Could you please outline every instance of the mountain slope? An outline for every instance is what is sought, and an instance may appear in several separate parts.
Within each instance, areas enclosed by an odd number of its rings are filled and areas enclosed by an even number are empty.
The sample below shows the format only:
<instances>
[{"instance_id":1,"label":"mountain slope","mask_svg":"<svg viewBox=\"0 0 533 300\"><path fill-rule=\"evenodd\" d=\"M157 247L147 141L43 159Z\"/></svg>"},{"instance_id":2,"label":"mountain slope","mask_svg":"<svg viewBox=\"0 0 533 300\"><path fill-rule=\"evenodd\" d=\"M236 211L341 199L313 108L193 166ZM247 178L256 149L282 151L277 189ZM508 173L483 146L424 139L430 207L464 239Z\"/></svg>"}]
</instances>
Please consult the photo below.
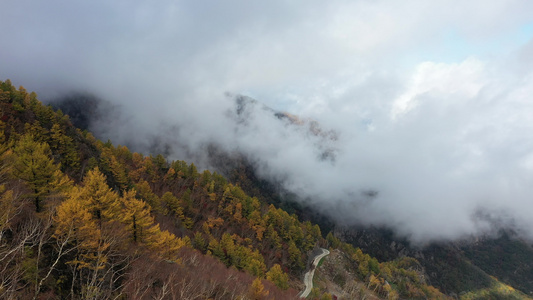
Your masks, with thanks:
<instances>
[{"instance_id":1,"label":"mountain slope","mask_svg":"<svg viewBox=\"0 0 533 300\"><path fill-rule=\"evenodd\" d=\"M0 159L1 198L0 239L0 296L7 299L23 299L37 297L89 298L102 299L120 297L133 298L212 298L216 299L255 298L291 299L302 289L302 278L309 255L318 246L328 248L344 258L340 264L325 260L337 272L321 278L337 285L321 285L315 295L351 298L362 297L419 299L447 297L428 283L436 285L450 295L460 294L469 300L488 295L492 297L527 297L494 279L499 279L527 292L529 264L519 264L528 258L530 250L519 241L502 240L500 250L491 252L487 243L461 248L439 247L424 251L414 250L394 240L391 234L353 238L363 231L352 229L352 236L337 229L325 239L322 234L334 227L334 223L310 207L300 205L294 200L300 196L287 192L279 182L259 176L252 160L238 153L226 153L212 144L207 154L226 176L208 171L198 172L196 166L182 161L168 161L161 155L146 156L130 151L127 147L100 141L90 133L76 128L68 116L40 103L35 95L6 81L0 83L1 134ZM308 122L289 115L271 111L281 122L288 122L286 126L308 126ZM491 263L497 254L511 250L517 254L495 267ZM325 139L334 139L334 135L326 133L315 124L305 131ZM472 270L472 284L461 270L466 265ZM241 113L253 102L242 101ZM308 220L319 221L319 227ZM456 257L457 264L448 258Z\"/></svg>"},{"instance_id":2,"label":"mountain slope","mask_svg":"<svg viewBox=\"0 0 533 300\"><path fill-rule=\"evenodd\" d=\"M479 238L475 241L464 241L433 243L421 248L412 245L406 240L395 237L390 230L377 228L342 228L338 227L335 234L348 242L359 247L367 253L385 261L393 260L399 257L406 256L413 256L420 262L428 276L428 282L447 294L452 295L475 295L484 291L491 290L491 296L496 299L506 299L509 290L492 290L494 287L511 286L517 289L518 298L512 295L510 299L521 299L531 295L531 282L533 274L530 270L533 257L532 248L524 241L514 238L510 238L510 233L502 232L499 238L489 237Z\"/></svg>"},{"instance_id":3,"label":"mountain slope","mask_svg":"<svg viewBox=\"0 0 533 300\"><path fill-rule=\"evenodd\" d=\"M391 261L404 256L409 256L417 258L423 267L429 282L448 294L457 295L489 289L495 286L507 285L515 287L523 293L517 292L522 298L526 295L533 295L533 273L532 269L533 255L531 243L518 238L511 230L506 229L496 236L479 237L471 241L467 240L432 243L423 247L413 246L405 239L397 237L390 228L371 228L360 226L347 227L336 223L330 216L323 215L312 206L305 206L306 201L302 201L298 196L284 190L282 185L271 179L266 180L257 175L255 167L244 158L237 156L224 161L236 161L240 162L231 172L233 180L240 183L246 191L254 192L259 195L273 195L266 201L275 201L303 218L308 218L321 225L325 232L333 229L336 236L382 261ZM296 126L305 125L305 121L300 120L297 116L285 114L266 108L282 120L288 120L289 124ZM238 107L246 107L237 111L245 111L247 105L259 105L254 101L248 101L242 98ZM334 133L326 140L335 141ZM502 293L504 299L509 291L504 289ZM319 125L313 124L321 132L328 132L321 129ZM492 296L498 295L498 291L492 291Z\"/></svg>"},{"instance_id":4,"label":"mountain slope","mask_svg":"<svg viewBox=\"0 0 533 300\"><path fill-rule=\"evenodd\" d=\"M29 93L22 87L16 89L8 80L0 83L0 176L0 297L7 299L45 298L102 299L115 298L144 299L204 299L292 299L302 286L301 279L307 258L313 248L328 244L345 252L360 272L359 281L368 282L387 275L376 268L377 260L337 240L333 244L322 237L321 229L309 221L301 222L297 217L247 194L238 186L231 184L221 175L208 171L198 172L195 165L180 161L168 161L161 155L147 156L129 151L127 147L97 140L94 136L73 126L68 116L40 103L34 93ZM404 297L442 295L399 266L387 268L397 275L389 278L389 282L407 282L411 289L402 291L384 290L382 298L397 294Z\"/></svg>"},{"instance_id":5,"label":"mountain slope","mask_svg":"<svg viewBox=\"0 0 533 300\"><path fill-rule=\"evenodd\" d=\"M255 238L255 232L246 226L234 227L247 231L250 236L240 240L237 236L223 235L219 220L207 214L199 214L200 207L215 209L227 186L229 198L230 187L222 177L205 172L199 175L194 166L181 162L172 163L177 170L174 181L168 172L171 168L163 157L148 157L98 141L89 133L74 128L68 117L41 104L34 93L29 94L22 88L16 89L7 81L0 82L1 134L1 167L0 270L0 299L57 298L106 299L120 297L133 299L162 298L198 298L231 299L238 297L258 297L293 298L297 291L287 286L281 270L276 273L266 268L265 259L256 248L260 239ZM207 255L192 249L205 238ZM251 198L247 197L250 201L247 213L259 213ZM192 220L194 210L206 221ZM212 204L205 206L194 201L200 198ZM207 188L217 189L219 194L203 192ZM189 229L194 226L206 229L196 232ZM237 263L225 259L241 259ZM172 188L176 191L176 195L167 191ZM271 280L284 288L278 289ZM229 263L237 268L226 268ZM232 253L226 247L233 246Z\"/></svg>"}]
</instances>

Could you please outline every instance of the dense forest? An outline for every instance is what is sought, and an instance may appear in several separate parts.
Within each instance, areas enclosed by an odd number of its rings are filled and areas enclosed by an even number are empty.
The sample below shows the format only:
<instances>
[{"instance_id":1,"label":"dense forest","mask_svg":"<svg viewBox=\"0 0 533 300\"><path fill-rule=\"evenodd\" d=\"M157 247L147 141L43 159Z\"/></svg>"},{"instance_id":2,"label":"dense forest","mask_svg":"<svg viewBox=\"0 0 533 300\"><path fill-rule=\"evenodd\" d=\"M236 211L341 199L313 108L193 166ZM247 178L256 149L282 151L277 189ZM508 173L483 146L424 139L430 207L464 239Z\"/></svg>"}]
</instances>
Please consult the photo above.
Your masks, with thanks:
<instances>
[{"instance_id":1,"label":"dense forest","mask_svg":"<svg viewBox=\"0 0 533 300\"><path fill-rule=\"evenodd\" d=\"M407 257L381 262L316 225L261 199L247 194L236 182L209 170L198 171L194 164L181 161L169 161L161 155L147 155L131 152L127 147L97 140L90 132L76 128L65 114L41 103L36 94L14 86L8 79L0 85L0 299L294 299L303 285L301 281L313 249L320 247L338 249L346 258L359 286L348 298L421 299L446 299L446 295L427 283L425 272L416 259ZM313 292L311 298L330 299L336 296L326 289Z\"/></svg>"}]
</instances>

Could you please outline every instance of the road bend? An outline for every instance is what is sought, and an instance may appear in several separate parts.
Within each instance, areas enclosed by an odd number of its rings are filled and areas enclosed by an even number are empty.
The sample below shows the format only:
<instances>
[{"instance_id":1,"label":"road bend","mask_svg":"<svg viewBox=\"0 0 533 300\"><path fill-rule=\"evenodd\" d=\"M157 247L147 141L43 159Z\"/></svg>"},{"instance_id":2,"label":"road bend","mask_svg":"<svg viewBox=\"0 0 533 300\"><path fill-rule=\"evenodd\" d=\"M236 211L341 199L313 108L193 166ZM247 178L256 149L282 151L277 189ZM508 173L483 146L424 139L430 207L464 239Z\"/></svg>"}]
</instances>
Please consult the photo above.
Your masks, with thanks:
<instances>
[{"instance_id":1,"label":"road bend","mask_svg":"<svg viewBox=\"0 0 533 300\"><path fill-rule=\"evenodd\" d=\"M309 271L305 273L304 278L305 290L300 293L299 297L302 298L306 298L310 293L313 287L313 279L315 270L320 260L324 257L330 254L330 253L331 252L326 249L321 248L322 252L322 253L317 255L314 259L311 267Z\"/></svg>"}]
</instances>

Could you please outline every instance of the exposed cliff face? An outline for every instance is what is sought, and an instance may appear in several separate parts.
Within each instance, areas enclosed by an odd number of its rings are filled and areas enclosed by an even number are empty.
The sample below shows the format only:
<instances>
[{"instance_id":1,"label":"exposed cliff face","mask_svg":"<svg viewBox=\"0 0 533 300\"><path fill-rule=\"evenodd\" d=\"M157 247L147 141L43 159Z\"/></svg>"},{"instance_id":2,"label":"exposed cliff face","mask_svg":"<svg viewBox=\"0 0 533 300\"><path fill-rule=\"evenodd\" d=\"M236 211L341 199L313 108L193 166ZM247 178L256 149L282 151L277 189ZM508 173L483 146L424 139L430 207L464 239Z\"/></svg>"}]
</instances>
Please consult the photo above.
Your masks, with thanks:
<instances>
[{"instance_id":1,"label":"exposed cliff face","mask_svg":"<svg viewBox=\"0 0 533 300\"><path fill-rule=\"evenodd\" d=\"M234 98L234 109L228 112L228 116L234 119L239 128L248 126L261 114L273 116L288 129L287 132L287 137L304 136L310 137L313 141L313 146L318 154L316 158L322 161L335 162L336 157L338 150L335 145L339 138L339 133L334 130L324 128L316 120L300 118L300 117L289 113L273 109L263 104L252 98L241 95L228 95ZM290 139L286 141L291 143Z\"/></svg>"}]
</instances>

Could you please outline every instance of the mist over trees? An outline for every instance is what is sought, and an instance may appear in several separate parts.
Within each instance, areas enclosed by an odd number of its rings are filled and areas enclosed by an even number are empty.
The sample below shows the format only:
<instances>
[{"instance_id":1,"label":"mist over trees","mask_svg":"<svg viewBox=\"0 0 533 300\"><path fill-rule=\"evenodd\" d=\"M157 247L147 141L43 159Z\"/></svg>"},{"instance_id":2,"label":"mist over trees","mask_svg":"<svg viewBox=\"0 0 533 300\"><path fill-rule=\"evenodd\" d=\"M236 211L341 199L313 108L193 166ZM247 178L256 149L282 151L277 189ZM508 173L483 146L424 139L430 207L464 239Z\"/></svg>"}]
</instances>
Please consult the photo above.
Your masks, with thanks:
<instances>
[{"instance_id":1,"label":"mist over trees","mask_svg":"<svg viewBox=\"0 0 533 300\"><path fill-rule=\"evenodd\" d=\"M260 192L261 199L247 195L243 189L216 172L200 171L194 164L179 160L170 161L161 155L145 156L126 147L98 140L90 133L74 127L68 116L40 103L34 93L29 93L21 86L18 90L8 80L1 83L0 104L2 109L0 158L1 198L0 239L2 298L35 298L41 295L101 299L123 295L134 298L153 297L212 297L231 300L236 297L285 298L295 297L298 278L312 249L318 246L327 246L345 253L358 279L365 287L350 292L389 298L406 297L439 298L446 297L425 281L426 275L416 259L404 258L383 262L340 240L329 232L325 239L319 226L265 202ZM305 126L292 117L273 116L276 120L287 121L286 126ZM488 278L485 286L508 287L502 283ZM236 173L243 177L241 181L252 185L261 182L245 180L246 173ZM315 127L314 135L323 138ZM367 197L375 197L374 193L366 192ZM486 293L500 293L490 288ZM203 274L200 278L189 274Z\"/></svg>"},{"instance_id":2,"label":"mist over trees","mask_svg":"<svg viewBox=\"0 0 533 300\"><path fill-rule=\"evenodd\" d=\"M361 269L360 281L368 282L380 296L428 294L427 285L414 277L394 277L381 272L374 258L368 270L360 265L371 256L361 256L361 251L331 238L324 239L320 227L308 221L302 222L297 217L248 195L221 175L207 171L199 172L194 164L181 161L167 161L162 155L148 156L129 151L127 147L97 140L88 132L75 128L67 116L42 104L23 88L15 89L9 80L0 83L0 94L2 113L1 177L0 260L0 292L3 298L37 298L43 295L89 299L105 299L120 296L137 299L146 297L175 298L213 297L217 299L232 299L236 297L267 298L295 298L295 282L305 267L307 256L315 246L331 243L333 247L346 247L348 253L360 253L350 259ZM392 282L407 280L410 289L394 291L385 285L385 280Z\"/></svg>"},{"instance_id":3,"label":"mist over trees","mask_svg":"<svg viewBox=\"0 0 533 300\"><path fill-rule=\"evenodd\" d=\"M5 33L0 62L3 77L15 79L36 91L46 103L63 98L78 98L98 121L88 124L95 135L144 153L164 154L172 159L194 162L201 170L213 167L202 153L213 144L231 154L238 152L254 165L260 178L284 183L283 189L302 196L300 203L309 204L345 222L388 227L417 243L495 234L499 227L511 227L529 240L532 210L529 199L532 166L530 132L531 100L531 18L532 4L528 0L457 3L434 1L431 6L417 0L399 6L393 1L372 2L337 0L326 3L318 1L208 4L202 3L187 4L164 1L149 6L141 1L113 3L97 0L85 4L27 0L9 2L0 17L1 26L14 29ZM273 108L269 111L258 104L236 105L246 95ZM376 197L368 198L368 191L379 191ZM335 132L336 140L326 137L329 131ZM315 122L322 134L311 128Z\"/></svg>"}]
</instances>

